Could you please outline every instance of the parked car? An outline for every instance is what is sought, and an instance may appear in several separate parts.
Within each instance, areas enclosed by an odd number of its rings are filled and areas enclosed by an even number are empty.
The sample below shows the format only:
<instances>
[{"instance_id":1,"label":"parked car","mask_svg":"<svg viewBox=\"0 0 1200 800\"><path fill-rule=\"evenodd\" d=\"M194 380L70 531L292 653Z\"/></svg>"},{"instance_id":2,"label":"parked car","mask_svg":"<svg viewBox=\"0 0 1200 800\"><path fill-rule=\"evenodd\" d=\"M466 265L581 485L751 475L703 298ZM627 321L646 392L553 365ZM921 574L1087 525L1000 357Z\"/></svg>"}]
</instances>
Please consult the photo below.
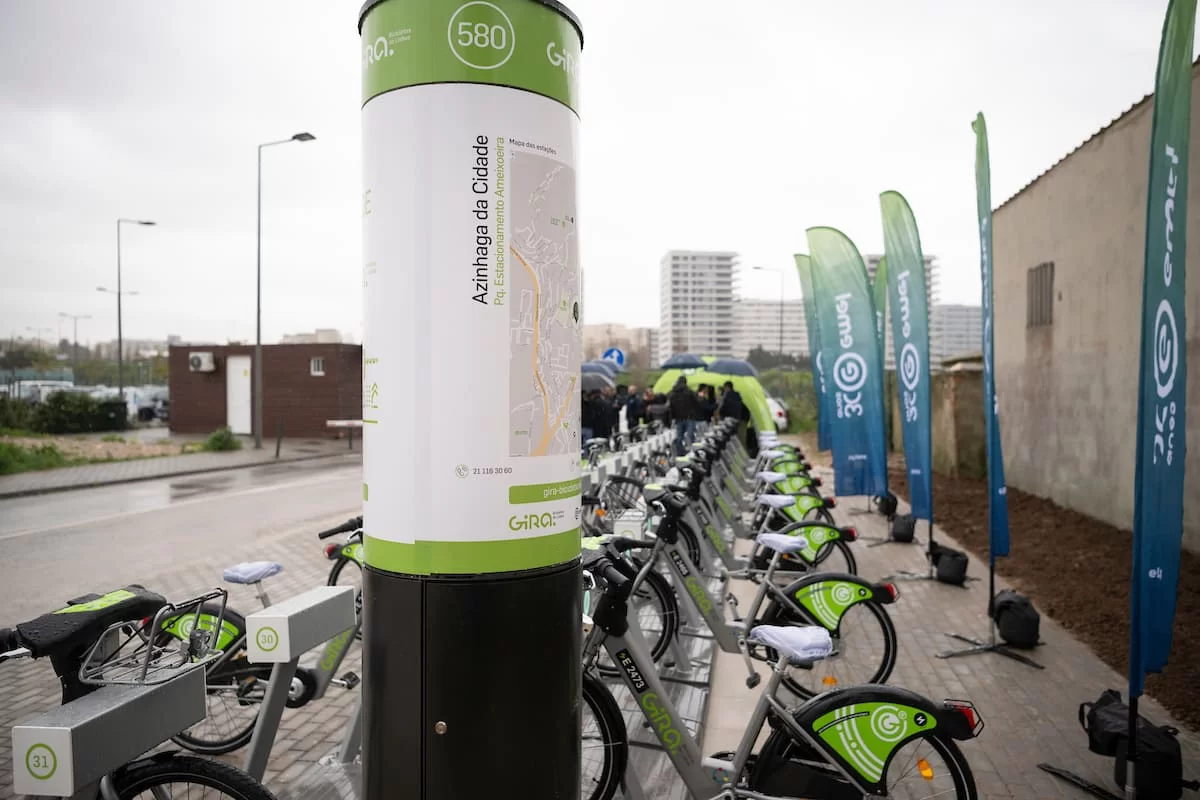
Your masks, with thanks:
<instances>
[{"instance_id":1,"label":"parked car","mask_svg":"<svg viewBox=\"0 0 1200 800\"><path fill-rule=\"evenodd\" d=\"M767 401L769 409L776 426L778 432L782 433L788 429L789 421L789 412L785 402L781 399L773 396L768 396Z\"/></svg>"}]
</instances>

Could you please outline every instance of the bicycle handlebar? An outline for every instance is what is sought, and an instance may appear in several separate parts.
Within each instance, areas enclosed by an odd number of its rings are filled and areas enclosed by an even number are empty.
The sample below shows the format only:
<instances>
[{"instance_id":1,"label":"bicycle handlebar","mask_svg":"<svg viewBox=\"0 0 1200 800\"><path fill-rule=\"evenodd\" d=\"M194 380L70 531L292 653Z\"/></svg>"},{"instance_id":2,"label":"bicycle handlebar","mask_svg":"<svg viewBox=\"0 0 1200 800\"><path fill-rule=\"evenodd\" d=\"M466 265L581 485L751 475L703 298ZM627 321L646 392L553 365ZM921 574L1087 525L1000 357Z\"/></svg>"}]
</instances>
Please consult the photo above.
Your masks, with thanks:
<instances>
[{"instance_id":1,"label":"bicycle handlebar","mask_svg":"<svg viewBox=\"0 0 1200 800\"><path fill-rule=\"evenodd\" d=\"M317 534L318 539L325 539L339 534L352 532L362 527L363 518L360 516L351 519L340 525Z\"/></svg>"},{"instance_id":2,"label":"bicycle handlebar","mask_svg":"<svg viewBox=\"0 0 1200 800\"><path fill-rule=\"evenodd\" d=\"M614 537L607 543L619 550L644 549L653 548L656 542L624 537Z\"/></svg>"}]
</instances>

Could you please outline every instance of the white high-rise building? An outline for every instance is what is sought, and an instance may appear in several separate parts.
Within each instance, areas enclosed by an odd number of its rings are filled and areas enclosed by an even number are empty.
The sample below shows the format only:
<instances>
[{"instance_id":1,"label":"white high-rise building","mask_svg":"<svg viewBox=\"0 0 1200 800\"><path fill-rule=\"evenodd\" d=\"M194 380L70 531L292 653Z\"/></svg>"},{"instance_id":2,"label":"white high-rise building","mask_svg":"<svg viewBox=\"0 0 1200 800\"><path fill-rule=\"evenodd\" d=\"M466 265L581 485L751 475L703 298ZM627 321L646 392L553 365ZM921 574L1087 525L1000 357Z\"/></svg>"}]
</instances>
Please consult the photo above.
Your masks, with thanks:
<instances>
[{"instance_id":1,"label":"white high-rise building","mask_svg":"<svg viewBox=\"0 0 1200 800\"><path fill-rule=\"evenodd\" d=\"M658 341L658 363L677 353L690 353L720 357L732 357L734 353L735 320L734 303L738 257L736 252L672 250L664 255L660 263L660 323Z\"/></svg>"},{"instance_id":2,"label":"white high-rise building","mask_svg":"<svg viewBox=\"0 0 1200 800\"><path fill-rule=\"evenodd\" d=\"M931 331L931 360L934 365L940 365L945 359L966 355L979 355L982 351L982 308L977 305L938 305L933 308Z\"/></svg>"},{"instance_id":3,"label":"white high-rise building","mask_svg":"<svg viewBox=\"0 0 1200 800\"><path fill-rule=\"evenodd\" d=\"M739 298L735 303L735 357L746 358L751 350L760 347L769 352L776 353L780 351L781 301L752 298ZM809 354L808 336L802 299L790 299L782 302L782 352L787 355L797 356Z\"/></svg>"}]
</instances>

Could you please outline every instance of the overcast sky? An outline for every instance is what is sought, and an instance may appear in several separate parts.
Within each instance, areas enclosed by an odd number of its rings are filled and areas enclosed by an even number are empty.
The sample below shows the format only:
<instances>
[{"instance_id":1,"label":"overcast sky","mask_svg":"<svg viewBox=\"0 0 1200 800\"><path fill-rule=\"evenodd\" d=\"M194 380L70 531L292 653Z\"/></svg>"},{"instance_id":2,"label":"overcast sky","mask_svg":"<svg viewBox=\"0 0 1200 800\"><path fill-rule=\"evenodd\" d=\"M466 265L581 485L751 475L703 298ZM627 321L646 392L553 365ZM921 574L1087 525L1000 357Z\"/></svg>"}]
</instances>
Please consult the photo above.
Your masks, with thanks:
<instances>
[{"instance_id":1,"label":"overcast sky","mask_svg":"<svg viewBox=\"0 0 1200 800\"><path fill-rule=\"evenodd\" d=\"M785 270L788 296L799 295L791 254L805 249L805 228L826 224L842 228L865 253L881 249L878 192L899 189L913 206L926 252L941 258L943 302L980 302L971 120L982 109L990 129L994 202L1001 202L1151 90L1166 0L858 0L573 0L584 27L580 227L587 296L586 321L658 325L658 258L670 248L737 250L745 262ZM360 219L360 49L355 27L360 0L265 0L194 3L0 0L0 336L28 335L26 328L59 329L59 312L93 315L80 324L80 340L115 339L115 299L95 287L115 288L117 217L154 219L159 227L123 229L123 288L141 293L124 301L127 338L254 339L255 145L310 130L318 140L270 148L264 156L264 341L323 326L361 336ZM743 277L744 294L777 298L779 276L755 273Z\"/></svg>"}]
</instances>

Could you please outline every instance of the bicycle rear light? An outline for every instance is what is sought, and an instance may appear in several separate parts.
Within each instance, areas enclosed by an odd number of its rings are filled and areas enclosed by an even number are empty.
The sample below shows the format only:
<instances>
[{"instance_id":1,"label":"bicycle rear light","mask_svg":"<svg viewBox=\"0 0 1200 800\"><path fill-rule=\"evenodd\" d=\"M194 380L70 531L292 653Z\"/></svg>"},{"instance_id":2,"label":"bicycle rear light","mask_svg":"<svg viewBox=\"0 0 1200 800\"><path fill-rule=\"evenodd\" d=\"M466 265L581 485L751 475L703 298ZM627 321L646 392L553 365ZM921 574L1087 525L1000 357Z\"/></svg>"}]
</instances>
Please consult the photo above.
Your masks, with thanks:
<instances>
[{"instance_id":1,"label":"bicycle rear light","mask_svg":"<svg viewBox=\"0 0 1200 800\"><path fill-rule=\"evenodd\" d=\"M961 714L965 719L968 725L972 738L978 737L984 727L984 723L978 711L970 701L949 700L945 700L943 704L944 708Z\"/></svg>"},{"instance_id":2,"label":"bicycle rear light","mask_svg":"<svg viewBox=\"0 0 1200 800\"><path fill-rule=\"evenodd\" d=\"M832 497L825 498L824 503L827 508L836 508L837 504L836 497L830 496Z\"/></svg>"},{"instance_id":3,"label":"bicycle rear light","mask_svg":"<svg viewBox=\"0 0 1200 800\"><path fill-rule=\"evenodd\" d=\"M894 584L890 583L886 583L882 586L888 591L891 597L893 603L896 601L900 595L899 588Z\"/></svg>"},{"instance_id":4,"label":"bicycle rear light","mask_svg":"<svg viewBox=\"0 0 1200 800\"><path fill-rule=\"evenodd\" d=\"M325 555L328 560L335 560L341 547L340 543L334 542L326 544L324 548Z\"/></svg>"},{"instance_id":5,"label":"bicycle rear light","mask_svg":"<svg viewBox=\"0 0 1200 800\"><path fill-rule=\"evenodd\" d=\"M814 477L810 480L812 480L812 486L819 487L823 486L823 480L819 477Z\"/></svg>"},{"instance_id":6,"label":"bicycle rear light","mask_svg":"<svg viewBox=\"0 0 1200 800\"><path fill-rule=\"evenodd\" d=\"M844 527L844 538L849 542L857 541L858 537L858 533L856 528L852 526Z\"/></svg>"}]
</instances>

